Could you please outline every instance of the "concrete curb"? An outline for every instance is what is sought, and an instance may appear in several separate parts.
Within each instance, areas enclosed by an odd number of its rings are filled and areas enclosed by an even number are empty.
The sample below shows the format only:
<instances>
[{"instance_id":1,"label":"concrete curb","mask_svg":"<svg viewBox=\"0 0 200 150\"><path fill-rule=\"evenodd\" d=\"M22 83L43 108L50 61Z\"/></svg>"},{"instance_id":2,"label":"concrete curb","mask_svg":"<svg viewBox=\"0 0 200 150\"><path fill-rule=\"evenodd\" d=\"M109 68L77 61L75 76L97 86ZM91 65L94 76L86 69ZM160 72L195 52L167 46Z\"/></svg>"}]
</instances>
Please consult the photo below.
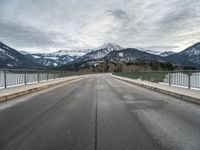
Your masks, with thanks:
<instances>
[{"instance_id":1,"label":"concrete curb","mask_svg":"<svg viewBox=\"0 0 200 150\"><path fill-rule=\"evenodd\" d=\"M132 80L127 80L126 78L120 77L110 74L113 77L119 80L127 82L141 87L152 90L153 91L154 91L164 94L171 96L187 101L198 104L200 104L200 98L193 97L186 95L178 93L171 91L166 90L161 88L159 88L152 86L147 85L140 83L135 82Z\"/></svg>"},{"instance_id":2,"label":"concrete curb","mask_svg":"<svg viewBox=\"0 0 200 150\"><path fill-rule=\"evenodd\" d=\"M60 80L60 82L52 83L46 85L42 85L38 87L30 88L17 92L9 94L7 94L0 96L0 102L8 100L19 97L25 95L38 91L46 89L52 87L66 83L70 81L71 81L83 78L83 76L80 76L71 78L68 79Z\"/></svg>"}]
</instances>

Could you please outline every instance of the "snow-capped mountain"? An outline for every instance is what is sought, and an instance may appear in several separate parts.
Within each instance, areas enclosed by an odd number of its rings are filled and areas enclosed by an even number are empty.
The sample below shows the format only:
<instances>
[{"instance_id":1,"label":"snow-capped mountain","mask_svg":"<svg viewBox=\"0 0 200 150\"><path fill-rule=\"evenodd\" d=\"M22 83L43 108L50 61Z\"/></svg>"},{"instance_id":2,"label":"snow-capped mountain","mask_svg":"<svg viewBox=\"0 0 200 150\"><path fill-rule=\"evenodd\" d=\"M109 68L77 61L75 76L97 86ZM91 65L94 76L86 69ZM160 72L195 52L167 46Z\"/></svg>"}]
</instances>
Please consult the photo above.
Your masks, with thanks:
<instances>
[{"instance_id":1,"label":"snow-capped mountain","mask_svg":"<svg viewBox=\"0 0 200 150\"><path fill-rule=\"evenodd\" d=\"M73 50L69 49L67 50L59 50L55 52L49 53L38 53L41 54L44 56L48 56L46 57L51 56L56 57L68 55L72 57L80 57L92 51L89 49L77 50Z\"/></svg>"},{"instance_id":2,"label":"snow-capped mountain","mask_svg":"<svg viewBox=\"0 0 200 150\"><path fill-rule=\"evenodd\" d=\"M193 45L188 48L186 48L183 52L182 50L181 54L185 54L191 57L195 56L199 56L200 54L200 42L197 43Z\"/></svg>"},{"instance_id":3,"label":"snow-capped mountain","mask_svg":"<svg viewBox=\"0 0 200 150\"><path fill-rule=\"evenodd\" d=\"M171 51L164 51L162 52L153 50L149 50L141 48L138 48L138 50L146 52L154 55L158 55L164 57L166 57L170 55L175 54L175 52Z\"/></svg>"},{"instance_id":4,"label":"snow-capped mountain","mask_svg":"<svg viewBox=\"0 0 200 150\"><path fill-rule=\"evenodd\" d=\"M86 54L92 51L89 49L77 50L73 50L67 49L69 50L60 50L55 52L49 53L32 53L32 54L25 51L20 51L20 53L24 55L29 59L41 65L48 67L55 67L63 65L73 61Z\"/></svg>"},{"instance_id":5,"label":"snow-capped mountain","mask_svg":"<svg viewBox=\"0 0 200 150\"><path fill-rule=\"evenodd\" d=\"M96 51L101 50L108 51L108 52L120 50L125 49L120 46L113 43L106 43L96 48L91 50L92 51Z\"/></svg>"},{"instance_id":6,"label":"snow-capped mountain","mask_svg":"<svg viewBox=\"0 0 200 150\"><path fill-rule=\"evenodd\" d=\"M44 57L53 57L51 58L55 57L59 57L63 56L68 55L68 52L65 50L60 50L55 52L49 53L34 53L31 55L36 55L37 56L38 55Z\"/></svg>"},{"instance_id":7,"label":"snow-capped mountain","mask_svg":"<svg viewBox=\"0 0 200 150\"><path fill-rule=\"evenodd\" d=\"M0 68L43 68L51 67L52 68L62 66L64 66L60 68L65 68L66 65L74 67L78 66L85 65L98 62L105 62L105 61L117 63L134 63L139 64L139 63L162 62L166 62L174 64L179 64L183 66L190 66L200 68L200 42L195 44L192 46L178 53L173 54L175 52L170 51L155 53L152 51L140 50L132 48L125 49L118 45L109 43L94 49L80 50L60 50L56 52L50 53L36 53L32 54L24 51L19 52L12 48L11 48L4 44L0 42Z\"/></svg>"},{"instance_id":8,"label":"snow-capped mountain","mask_svg":"<svg viewBox=\"0 0 200 150\"><path fill-rule=\"evenodd\" d=\"M123 50L110 52L105 58L106 61L108 61L116 63L142 63L159 62L165 62L165 60L160 56L152 54L142 51L132 48L128 48Z\"/></svg>"},{"instance_id":9,"label":"snow-capped mountain","mask_svg":"<svg viewBox=\"0 0 200 150\"><path fill-rule=\"evenodd\" d=\"M71 63L60 67L60 69L65 69L74 70L82 68L86 68L90 66L94 66L104 62L108 62L118 64L124 64L122 63L129 64L144 64L154 62L166 62L164 58L158 55L151 54L146 52L142 51L132 48L127 48L129 49L125 49L111 50L109 53L102 57L90 57L90 59L79 59ZM93 52L92 52L88 54L93 54ZM97 52L99 51L98 49ZM88 58L87 56L86 58Z\"/></svg>"},{"instance_id":10,"label":"snow-capped mountain","mask_svg":"<svg viewBox=\"0 0 200 150\"><path fill-rule=\"evenodd\" d=\"M26 58L26 57L16 50L0 42L0 67L3 68L29 68L40 67L38 66L33 62Z\"/></svg>"},{"instance_id":11,"label":"snow-capped mountain","mask_svg":"<svg viewBox=\"0 0 200 150\"><path fill-rule=\"evenodd\" d=\"M125 49L120 46L115 44L109 43L106 44L103 44L103 45L97 48L91 50L91 52L90 52L85 55L84 55L77 60L80 61L84 61L93 60L100 59L104 57L112 51L117 51Z\"/></svg>"},{"instance_id":12,"label":"snow-capped mountain","mask_svg":"<svg viewBox=\"0 0 200 150\"><path fill-rule=\"evenodd\" d=\"M68 63L69 62L74 61L72 60L76 59L76 56L69 56L67 51L63 50L59 50L59 51L51 53L38 53L32 54L22 51L20 52L24 55L29 59L41 65L48 67L54 67L63 65Z\"/></svg>"},{"instance_id":13,"label":"snow-capped mountain","mask_svg":"<svg viewBox=\"0 0 200 150\"><path fill-rule=\"evenodd\" d=\"M200 64L200 42L198 43L197 43L191 46L180 52L166 57L167 58L169 62L174 63L185 65L192 66L199 66Z\"/></svg>"}]
</instances>

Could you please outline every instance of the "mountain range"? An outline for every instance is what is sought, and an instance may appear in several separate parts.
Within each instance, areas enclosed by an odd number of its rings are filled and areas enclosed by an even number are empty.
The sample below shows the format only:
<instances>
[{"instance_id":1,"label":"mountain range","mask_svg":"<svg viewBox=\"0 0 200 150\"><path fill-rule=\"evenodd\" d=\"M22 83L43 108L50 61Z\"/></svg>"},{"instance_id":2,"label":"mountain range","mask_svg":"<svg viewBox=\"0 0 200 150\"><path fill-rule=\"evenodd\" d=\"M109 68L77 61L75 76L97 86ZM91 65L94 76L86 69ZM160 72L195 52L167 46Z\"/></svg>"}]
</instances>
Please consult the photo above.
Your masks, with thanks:
<instances>
[{"instance_id":1,"label":"mountain range","mask_svg":"<svg viewBox=\"0 0 200 150\"><path fill-rule=\"evenodd\" d=\"M191 46L180 52L166 57L166 58L170 63L175 64L181 64L187 66L199 67L200 65L200 42L198 43L197 43Z\"/></svg>"},{"instance_id":2,"label":"mountain range","mask_svg":"<svg viewBox=\"0 0 200 150\"><path fill-rule=\"evenodd\" d=\"M27 57L30 61L38 64L43 66L51 68L63 65L68 63L76 59L79 56L72 56L68 55L67 51L63 50L59 50L59 51L51 53L36 53L32 54L22 51L20 51L20 53Z\"/></svg>"},{"instance_id":3,"label":"mountain range","mask_svg":"<svg viewBox=\"0 0 200 150\"><path fill-rule=\"evenodd\" d=\"M16 50L0 42L0 68L44 68L38 64L31 61L24 55L19 52Z\"/></svg>"},{"instance_id":4,"label":"mountain range","mask_svg":"<svg viewBox=\"0 0 200 150\"><path fill-rule=\"evenodd\" d=\"M136 64L140 63L163 62L180 65L185 66L190 66L200 68L200 43L195 44L178 53L175 53L171 51L159 52L159 53L149 50L130 48L124 48L116 44L108 43L94 49L76 50L60 50L56 52L50 53L30 53L23 51L18 51L0 42L0 67L3 68L45 68L70 69L79 68L91 65L98 64L99 62L103 62L108 61L106 62L121 63L132 63Z\"/></svg>"}]
</instances>

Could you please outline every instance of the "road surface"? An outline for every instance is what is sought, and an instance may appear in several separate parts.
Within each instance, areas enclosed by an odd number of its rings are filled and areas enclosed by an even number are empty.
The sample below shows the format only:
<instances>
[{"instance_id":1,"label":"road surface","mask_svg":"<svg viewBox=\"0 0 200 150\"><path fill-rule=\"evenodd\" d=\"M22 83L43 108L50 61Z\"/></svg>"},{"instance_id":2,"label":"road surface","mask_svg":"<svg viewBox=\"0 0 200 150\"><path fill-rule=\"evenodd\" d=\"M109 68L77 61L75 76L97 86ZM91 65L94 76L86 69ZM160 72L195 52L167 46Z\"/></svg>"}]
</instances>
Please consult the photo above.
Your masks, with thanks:
<instances>
[{"instance_id":1,"label":"road surface","mask_svg":"<svg viewBox=\"0 0 200 150\"><path fill-rule=\"evenodd\" d=\"M67 84L41 92L39 92L4 103L0 103L0 150L152 150L179 149L192 150L196 150L200 149L200 107L194 104L182 101L178 99L135 86L131 84L115 79L106 74L100 75L92 75L78 81Z\"/></svg>"}]
</instances>

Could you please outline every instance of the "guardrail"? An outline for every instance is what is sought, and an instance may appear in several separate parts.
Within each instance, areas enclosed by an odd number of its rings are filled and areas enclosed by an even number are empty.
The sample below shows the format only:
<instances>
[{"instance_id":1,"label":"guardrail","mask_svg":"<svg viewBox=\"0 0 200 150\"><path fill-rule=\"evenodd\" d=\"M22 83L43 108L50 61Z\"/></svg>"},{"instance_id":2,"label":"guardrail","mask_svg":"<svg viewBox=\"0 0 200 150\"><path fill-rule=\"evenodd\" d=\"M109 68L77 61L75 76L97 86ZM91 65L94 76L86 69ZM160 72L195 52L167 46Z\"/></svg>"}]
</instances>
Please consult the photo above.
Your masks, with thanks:
<instances>
[{"instance_id":1,"label":"guardrail","mask_svg":"<svg viewBox=\"0 0 200 150\"><path fill-rule=\"evenodd\" d=\"M11 70L5 69L7 70L0 70L0 88L5 88L13 86L30 84L35 83L44 82L50 80L54 80L63 78L69 76L75 75L79 75L79 73L77 72L60 71L42 70L25 70L9 69Z\"/></svg>"},{"instance_id":2,"label":"guardrail","mask_svg":"<svg viewBox=\"0 0 200 150\"><path fill-rule=\"evenodd\" d=\"M153 82L160 83L164 83L169 85L173 85L187 87L188 89L195 88L200 88L200 71L198 70L194 70L196 71L163 71L145 72L134 72L116 73L112 73L115 75L131 78L135 79L139 79Z\"/></svg>"}]
</instances>

